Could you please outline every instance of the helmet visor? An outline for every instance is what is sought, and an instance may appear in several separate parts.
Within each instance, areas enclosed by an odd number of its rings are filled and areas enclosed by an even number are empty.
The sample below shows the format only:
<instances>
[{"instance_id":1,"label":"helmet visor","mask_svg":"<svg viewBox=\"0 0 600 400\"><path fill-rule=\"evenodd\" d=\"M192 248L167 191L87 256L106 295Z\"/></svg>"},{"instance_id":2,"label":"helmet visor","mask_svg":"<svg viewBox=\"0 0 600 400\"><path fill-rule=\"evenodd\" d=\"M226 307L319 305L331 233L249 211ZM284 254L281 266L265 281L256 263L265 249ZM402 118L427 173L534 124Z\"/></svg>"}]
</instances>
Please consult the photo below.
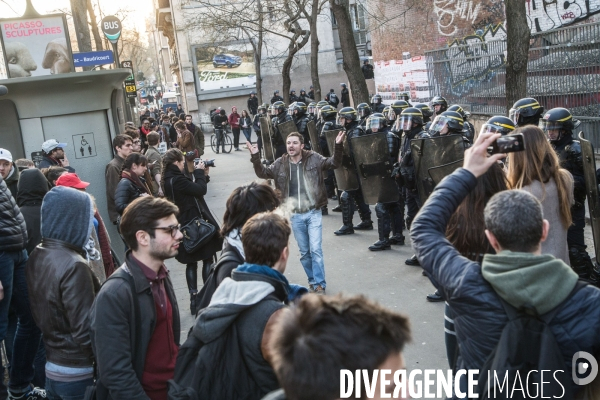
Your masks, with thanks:
<instances>
[{"instance_id":1,"label":"helmet visor","mask_svg":"<svg viewBox=\"0 0 600 400\"><path fill-rule=\"evenodd\" d=\"M431 125L430 130L434 133L445 134L448 132L449 128L449 120L445 117L440 115L435 118L435 119Z\"/></svg>"},{"instance_id":2,"label":"helmet visor","mask_svg":"<svg viewBox=\"0 0 600 400\"><path fill-rule=\"evenodd\" d=\"M396 113L393 108L390 108L390 109L387 115L387 120L391 122L396 120Z\"/></svg>"},{"instance_id":3,"label":"helmet visor","mask_svg":"<svg viewBox=\"0 0 600 400\"><path fill-rule=\"evenodd\" d=\"M564 128L564 126L562 122L554 121L550 121L542 119L541 119L539 123L539 128L543 130L545 132L549 131L560 130Z\"/></svg>"},{"instance_id":4,"label":"helmet visor","mask_svg":"<svg viewBox=\"0 0 600 400\"><path fill-rule=\"evenodd\" d=\"M400 115L396 123L396 126L397 130L407 131L411 130L413 125L413 121L415 121L414 117L410 115Z\"/></svg>"},{"instance_id":5,"label":"helmet visor","mask_svg":"<svg viewBox=\"0 0 600 400\"><path fill-rule=\"evenodd\" d=\"M379 117L374 117L376 118L369 118L367 119L366 128L371 130L375 132L382 130L385 126L385 120Z\"/></svg>"},{"instance_id":6,"label":"helmet visor","mask_svg":"<svg viewBox=\"0 0 600 400\"><path fill-rule=\"evenodd\" d=\"M369 110L365 107L358 110L358 115L362 118L366 117L370 114Z\"/></svg>"},{"instance_id":7,"label":"helmet visor","mask_svg":"<svg viewBox=\"0 0 600 400\"><path fill-rule=\"evenodd\" d=\"M278 109L274 107L272 107L271 110L271 115L275 116L278 115Z\"/></svg>"},{"instance_id":8,"label":"helmet visor","mask_svg":"<svg viewBox=\"0 0 600 400\"><path fill-rule=\"evenodd\" d=\"M315 107L313 106L308 106L308 108L307 109L309 114L314 114L315 110Z\"/></svg>"},{"instance_id":9,"label":"helmet visor","mask_svg":"<svg viewBox=\"0 0 600 400\"><path fill-rule=\"evenodd\" d=\"M509 111L509 119L511 119L515 125L518 125L519 118L520 114L520 110L519 109L511 108Z\"/></svg>"},{"instance_id":10,"label":"helmet visor","mask_svg":"<svg viewBox=\"0 0 600 400\"><path fill-rule=\"evenodd\" d=\"M483 124L480 131L480 135L486 133L493 133L491 134L498 133L505 134L506 132L506 128L504 128L491 124L486 124Z\"/></svg>"}]
</instances>

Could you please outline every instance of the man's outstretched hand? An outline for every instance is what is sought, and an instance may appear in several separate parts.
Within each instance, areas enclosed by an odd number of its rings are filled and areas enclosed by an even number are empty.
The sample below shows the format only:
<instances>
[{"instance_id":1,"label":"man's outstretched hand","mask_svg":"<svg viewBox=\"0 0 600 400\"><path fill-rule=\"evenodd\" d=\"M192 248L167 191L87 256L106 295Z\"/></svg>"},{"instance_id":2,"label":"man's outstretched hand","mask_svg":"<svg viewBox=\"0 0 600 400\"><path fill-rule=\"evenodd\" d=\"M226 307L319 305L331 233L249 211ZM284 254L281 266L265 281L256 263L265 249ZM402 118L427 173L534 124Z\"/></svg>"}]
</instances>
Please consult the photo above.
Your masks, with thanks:
<instances>
[{"instance_id":1,"label":"man's outstretched hand","mask_svg":"<svg viewBox=\"0 0 600 400\"><path fill-rule=\"evenodd\" d=\"M344 143L343 142L344 138L346 134L346 132L344 131L340 131L337 136L336 139L335 143L338 144Z\"/></svg>"},{"instance_id":2,"label":"man's outstretched hand","mask_svg":"<svg viewBox=\"0 0 600 400\"><path fill-rule=\"evenodd\" d=\"M257 146L256 144L252 145L248 140L246 143L246 145L249 150L251 154L257 154L259 151Z\"/></svg>"},{"instance_id":3,"label":"man's outstretched hand","mask_svg":"<svg viewBox=\"0 0 600 400\"><path fill-rule=\"evenodd\" d=\"M483 175L494 163L506 157L506 154L500 153L489 156L487 151L494 141L502 135L498 133L484 133L480 134L472 147L465 151L463 168L471 172L476 177Z\"/></svg>"}]
</instances>

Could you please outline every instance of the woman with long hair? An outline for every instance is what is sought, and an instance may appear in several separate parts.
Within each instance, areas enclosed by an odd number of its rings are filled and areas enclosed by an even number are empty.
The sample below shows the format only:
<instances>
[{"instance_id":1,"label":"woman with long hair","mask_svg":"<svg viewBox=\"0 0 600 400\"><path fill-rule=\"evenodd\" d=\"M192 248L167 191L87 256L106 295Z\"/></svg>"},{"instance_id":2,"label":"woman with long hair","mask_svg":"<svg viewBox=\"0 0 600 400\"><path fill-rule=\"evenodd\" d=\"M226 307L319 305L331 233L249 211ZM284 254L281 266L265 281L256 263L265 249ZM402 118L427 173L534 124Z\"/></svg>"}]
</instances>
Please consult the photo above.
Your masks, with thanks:
<instances>
[{"instance_id":1,"label":"woman with long hair","mask_svg":"<svg viewBox=\"0 0 600 400\"><path fill-rule=\"evenodd\" d=\"M209 181L209 168L202 162L195 164L193 172L194 180L184 174L185 157L179 149L169 149L163 157L163 186L165 196L179 208L178 222L183 226L196 217L202 218L219 230L218 224L209 209L204 199L207 192L207 185ZM198 261L203 260L203 271L208 271L217 253L222 248L223 240L218 232L208 242L195 252L189 254L183 246L179 246L179 252L176 258L179 262L186 265L186 279L190 296L190 310L194 316L196 312L197 278ZM208 274L203 273L203 279Z\"/></svg>"},{"instance_id":2,"label":"woman with long hair","mask_svg":"<svg viewBox=\"0 0 600 400\"><path fill-rule=\"evenodd\" d=\"M494 194L509 189L505 174L499 164L494 164L486 173L477 179L477 185L462 202L452 216L446 229L446 237L463 256L481 264L484 254L494 252L485 235L484 210L487 203ZM446 301L445 310L445 339L447 355L450 367L454 369L459 352L453 318L454 314Z\"/></svg>"},{"instance_id":3,"label":"woman with long hair","mask_svg":"<svg viewBox=\"0 0 600 400\"><path fill-rule=\"evenodd\" d=\"M239 124L245 137L248 142L251 142L252 125L252 121L247 110L243 110L242 113L241 117L239 121Z\"/></svg>"},{"instance_id":4,"label":"woman with long hair","mask_svg":"<svg viewBox=\"0 0 600 400\"><path fill-rule=\"evenodd\" d=\"M266 184L253 182L247 185L241 186L233 190L226 203L226 209L223 219L223 225L221 229L221 234L224 239L223 249L212 272L210 280L214 279L215 285L205 285L200 292L197 303L197 311L208 306L216 288L225 278L230 277L233 270L245 262L245 256L241 238L242 226L253 216L260 213L272 211L280 205L279 193Z\"/></svg>"},{"instance_id":5,"label":"woman with long hair","mask_svg":"<svg viewBox=\"0 0 600 400\"><path fill-rule=\"evenodd\" d=\"M146 156L136 152L132 152L125 160L121 172L121 179L118 184L115 193L115 204L117 212L122 215L126 207L137 198L151 195L151 191L143 177L147 169L147 160Z\"/></svg>"},{"instance_id":6,"label":"woman with long hair","mask_svg":"<svg viewBox=\"0 0 600 400\"><path fill-rule=\"evenodd\" d=\"M552 255L570 265L567 241L567 231L572 222L571 217L571 207L573 203L573 176L565 169L561 168L558 157L541 129L532 125L528 125L515 130L514 133L522 133L524 138L525 151L509 153L508 160L508 180L511 188L525 190L533 194L542 204L544 218L549 221L550 227L548 237L542 244L542 253Z\"/></svg>"},{"instance_id":7,"label":"woman with long hair","mask_svg":"<svg viewBox=\"0 0 600 400\"><path fill-rule=\"evenodd\" d=\"M177 140L175 143L175 147L179 149L183 154L185 158L185 171L190 177L194 168L194 159L197 155L193 133L188 130L187 129L184 121L179 121L175 124L175 128L177 132Z\"/></svg>"}]
</instances>

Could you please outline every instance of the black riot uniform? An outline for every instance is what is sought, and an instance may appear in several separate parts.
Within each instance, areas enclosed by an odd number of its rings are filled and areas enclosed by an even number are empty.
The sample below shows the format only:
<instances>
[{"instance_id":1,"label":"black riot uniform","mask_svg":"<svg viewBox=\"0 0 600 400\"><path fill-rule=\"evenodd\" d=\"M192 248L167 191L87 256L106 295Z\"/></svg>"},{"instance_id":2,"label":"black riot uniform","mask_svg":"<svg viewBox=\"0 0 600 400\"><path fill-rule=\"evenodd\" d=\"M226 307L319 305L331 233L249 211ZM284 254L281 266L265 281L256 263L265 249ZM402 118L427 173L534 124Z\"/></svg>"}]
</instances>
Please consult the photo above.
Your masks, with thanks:
<instances>
[{"instance_id":1,"label":"black riot uniform","mask_svg":"<svg viewBox=\"0 0 600 400\"><path fill-rule=\"evenodd\" d=\"M359 123L362 128L366 130L366 123L367 119L371 114L371 107L366 103L360 103L357 107L357 111L360 121Z\"/></svg>"},{"instance_id":2,"label":"black riot uniform","mask_svg":"<svg viewBox=\"0 0 600 400\"><path fill-rule=\"evenodd\" d=\"M268 105L266 103L261 105L257 107L257 114L253 116L252 126L257 136L257 146L260 154L265 158L262 152L263 145L262 140L262 134L260 122L260 117L268 117L267 112Z\"/></svg>"},{"instance_id":3,"label":"black riot uniform","mask_svg":"<svg viewBox=\"0 0 600 400\"><path fill-rule=\"evenodd\" d=\"M271 104L274 104L276 102L283 102L284 99L279 95L279 91L277 89L274 93L273 97L271 99Z\"/></svg>"},{"instance_id":4,"label":"black riot uniform","mask_svg":"<svg viewBox=\"0 0 600 400\"><path fill-rule=\"evenodd\" d=\"M369 247L369 250L374 251L386 250L391 249L391 244L404 244L405 239L402 234L403 224L403 212L398 201L384 203L378 202L375 206L375 210L377 218L379 240ZM400 148L400 138L388 128L386 119L375 115L368 118L366 123L367 129L367 134L376 133L385 133L388 147L388 153L390 165L394 165L398 159ZM389 236L393 229L394 235L390 240Z\"/></svg>"},{"instance_id":5,"label":"black riot uniform","mask_svg":"<svg viewBox=\"0 0 600 400\"><path fill-rule=\"evenodd\" d=\"M475 135L475 130L473 125L467 120L470 114L466 111L459 105L453 105L448 108L448 111L454 111L458 113L462 116L463 120L463 136L467 138L471 145L474 141Z\"/></svg>"},{"instance_id":6,"label":"black riot uniform","mask_svg":"<svg viewBox=\"0 0 600 400\"><path fill-rule=\"evenodd\" d=\"M331 153L328 147L327 141L323 132L332 130L343 129L342 125L338 125L336 120L338 112L333 106L326 105L321 108L320 113L321 117L317 125L317 131L319 134L319 141L324 157L330 157ZM338 201L342 193L336 193L335 170L329 169L325 178L324 181L328 197ZM338 205L339 209L334 209L334 211L341 211L341 206Z\"/></svg>"},{"instance_id":7,"label":"black riot uniform","mask_svg":"<svg viewBox=\"0 0 600 400\"><path fill-rule=\"evenodd\" d=\"M382 113L385 107L386 106L382 103L382 99L381 95L377 94L372 97L371 104L371 112L374 113Z\"/></svg>"},{"instance_id":8,"label":"black riot uniform","mask_svg":"<svg viewBox=\"0 0 600 400\"><path fill-rule=\"evenodd\" d=\"M568 228L567 239L571 267L581 278L588 279L593 269L593 265L589 255L586 250L587 247L584 240L586 187L583 166L583 160L580 142L574 139L572 131L581 123L573 119L571 113L566 108L555 108L546 112L540 122L540 126L547 134L550 142L560 159L561 167L565 168L572 174L574 181L574 203L571 210L573 224Z\"/></svg>"},{"instance_id":9,"label":"black riot uniform","mask_svg":"<svg viewBox=\"0 0 600 400\"><path fill-rule=\"evenodd\" d=\"M310 141L310 137L307 125L309 121L309 118L306 113L307 107L305 103L301 102L295 102L293 110L293 118L296 125L298 131L304 138L304 148L307 150L311 150L312 148Z\"/></svg>"},{"instance_id":10,"label":"black riot uniform","mask_svg":"<svg viewBox=\"0 0 600 400\"><path fill-rule=\"evenodd\" d=\"M296 94L295 90L291 90L290 95L290 104L296 102L300 100L298 96Z\"/></svg>"},{"instance_id":11,"label":"black riot uniform","mask_svg":"<svg viewBox=\"0 0 600 400\"><path fill-rule=\"evenodd\" d=\"M272 121L273 130L271 139L273 145L275 149L275 159L280 157L286 153L286 145L283 140L279 131L278 125L287 121L291 121L292 117L287 113L287 109L285 105L282 101L277 102L272 105L273 114L275 115Z\"/></svg>"},{"instance_id":12,"label":"black riot uniform","mask_svg":"<svg viewBox=\"0 0 600 400\"><path fill-rule=\"evenodd\" d=\"M371 212L369 206L365 203L361 187L355 190L344 191L341 195L340 201L342 208L343 224L341 228L333 233L337 235L344 235L353 234L355 230L373 230L373 224L371 218ZM346 130L347 139L349 143L351 138L364 135L365 131L360 126L357 117L357 113L355 109L351 107L343 107L338 114L338 121ZM358 207L359 215L362 222L354 226L352 223L355 202ZM350 146L351 158L353 153L351 145Z\"/></svg>"}]
</instances>

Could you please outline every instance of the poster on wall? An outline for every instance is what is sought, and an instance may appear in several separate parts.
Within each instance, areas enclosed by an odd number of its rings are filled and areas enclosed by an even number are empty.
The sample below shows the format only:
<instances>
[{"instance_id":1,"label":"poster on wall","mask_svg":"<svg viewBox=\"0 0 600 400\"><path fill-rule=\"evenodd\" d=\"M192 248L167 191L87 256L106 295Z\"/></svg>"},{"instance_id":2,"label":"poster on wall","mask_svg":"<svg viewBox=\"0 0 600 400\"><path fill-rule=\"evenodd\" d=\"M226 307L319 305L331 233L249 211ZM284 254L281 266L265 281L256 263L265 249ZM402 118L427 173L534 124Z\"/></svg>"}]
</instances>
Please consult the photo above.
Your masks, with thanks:
<instances>
[{"instance_id":1,"label":"poster on wall","mask_svg":"<svg viewBox=\"0 0 600 400\"><path fill-rule=\"evenodd\" d=\"M9 78L16 78L66 73L74 71L72 52L65 18L63 13L29 18L0 19L0 35L7 72Z\"/></svg>"},{"instance_id":2,"label":"poster on wall","mask_svg":"<svg viewBox=\"0 0 600 400\"><path fill-rule=\"evenodd\" d=\"M251 44L243 41L195 46L194 51L197 67L199 86L199 92L203 91L216 90L228 88L252 87L256 86L255 64L255 59L253 50Z\"/></svg>"},{"instance_id":3,"label":"poster on wall","mask_svg":"<svg viewBox=\"0 0 600 400\"><path fill-rule=\"evenodd\" d=\"M427 102L431 99L428 79L426 62L424 56L410 57L410 54L405 54L402 60L376 61L374 67L376 92L381 95L384 104L389 104L398 99L399 93L409 93L411 103Z\"/></svg>"}]
</instances>

